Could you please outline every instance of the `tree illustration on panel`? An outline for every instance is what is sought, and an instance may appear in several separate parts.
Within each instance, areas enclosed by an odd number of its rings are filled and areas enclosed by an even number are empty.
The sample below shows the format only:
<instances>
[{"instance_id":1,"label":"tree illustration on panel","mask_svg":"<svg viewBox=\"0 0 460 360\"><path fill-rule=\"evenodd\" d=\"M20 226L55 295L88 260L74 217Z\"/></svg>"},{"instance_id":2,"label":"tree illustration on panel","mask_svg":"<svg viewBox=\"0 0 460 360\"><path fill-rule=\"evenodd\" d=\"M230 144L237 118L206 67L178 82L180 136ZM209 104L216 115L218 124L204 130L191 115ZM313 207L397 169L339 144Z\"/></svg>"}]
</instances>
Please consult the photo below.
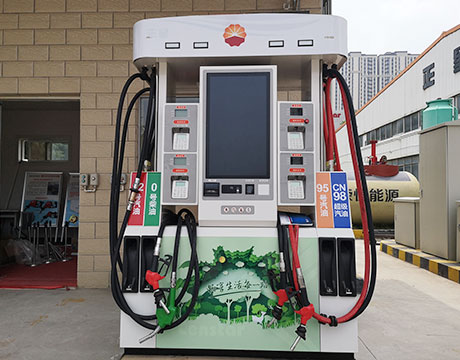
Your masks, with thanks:
<instances>
[{"instance_id":1,"label":"tree illustration on panel","mask_svg":"<svg viewBox=\"0 0 460 360\"><path fill-rule=\"evenodd\" d=\"M254 246L242 251L238 250L234 251L226 250L222 245L213 250L213 258L210 262L200 261L199 270L201 284L197 302L193 310L193 315L191 319L197 318L200 314L214 314L227 324L253 321L263 326L264 317L268 310L274 306L273 294L269 285L268 270L278 273L279 256L275 251L259 256L254 254ZM189 284L187 291L188 295L192 294L194 279ZM185 261L179 268L188 270L189 262ZM178 288L183 287L185 283L178 281Z\"/></svg>"}]
</instances>

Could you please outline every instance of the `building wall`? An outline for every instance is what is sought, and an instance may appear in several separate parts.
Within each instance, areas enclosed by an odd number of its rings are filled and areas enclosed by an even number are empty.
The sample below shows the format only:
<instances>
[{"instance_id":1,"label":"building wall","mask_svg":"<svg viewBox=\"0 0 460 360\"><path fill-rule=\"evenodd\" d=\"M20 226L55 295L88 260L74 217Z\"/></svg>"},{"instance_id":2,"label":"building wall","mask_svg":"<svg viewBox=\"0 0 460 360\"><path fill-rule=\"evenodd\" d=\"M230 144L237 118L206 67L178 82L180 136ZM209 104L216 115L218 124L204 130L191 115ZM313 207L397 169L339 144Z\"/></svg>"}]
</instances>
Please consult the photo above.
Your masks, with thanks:
<instances>
[{"instance_id":1,"label":"building wall","mask_svg":"<svg viewBox=\"0 0 460 360\"><path fill-rule=\"evenodd\" d=\"M107 287L109 283L108 210L110 178L116 109L120 91L128 76L137 71L132 64L132 26L139 19L170 16L230 13L282 11L284 0L0 0L0 99L11 97L78 97L80 101L80 173L100 173L100 185L96 193L92 194L80 192L80 218L78 276L78 285L84 287ZM137 145L136 121L130 125L126 150L126 172L135 169ZM322 0L301 0L301 7L315 13L322 13ZM300 92L280 93L280 100L298 99ZM144 85L136 80L127 101ZM125 206L127 191L122 195L121 206Z\"/></svg>"},{"instance_id":2,"label":"building wall","mask_svg":"<svg viewBox=\"0 0 460 360\"><path fill-rule=\"evenodd\" d=\"M421 111L426 108L426 102L440 98L456 98L457 104L460 92L460 72L454 73L454 49L460 48L460 24L456 30L444 37L430 49L420 56L412 66L384 90L370 103L359 111L357 115L358 131L360 136L365 134L367 139L363 140L362 152L364 162L370 156L371 146L365 144L368 139L368 133L385 125L407 116ZM405 133L401 133L379 142L377 146L377 156L386 155L390 160L419 154L419 130L415 129ZM352 169L346 129L342 128L337 132L337 139L343 168L348 171ZM433 67L435 84L423 90L424 80L423 70L433 63L436 65Z\"/></svg>"}]
</instances>

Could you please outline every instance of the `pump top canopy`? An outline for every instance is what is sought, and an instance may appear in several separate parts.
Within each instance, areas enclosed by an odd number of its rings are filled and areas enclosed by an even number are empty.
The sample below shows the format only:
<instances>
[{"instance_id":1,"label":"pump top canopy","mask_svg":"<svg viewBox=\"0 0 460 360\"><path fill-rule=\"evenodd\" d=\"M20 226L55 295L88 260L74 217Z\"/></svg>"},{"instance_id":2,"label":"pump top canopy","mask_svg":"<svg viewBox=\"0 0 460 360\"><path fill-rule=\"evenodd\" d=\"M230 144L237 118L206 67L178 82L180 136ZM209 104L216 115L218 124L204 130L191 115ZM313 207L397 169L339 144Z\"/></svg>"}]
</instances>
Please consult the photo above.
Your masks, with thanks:
<instances>
[{"instance_id":1,"label":"pump top canopy","mask_svg":"<svg viewBox=\"0 0 460 360\"><path fill-rule=\"evenodd\" d=\"M319 58L329 65L335 64L340 67L346 60L347 52L347 27L346 20L338 16L326 15L296 14L263 14L223 15L208 15L149 19L138 21L134 26L133 61L140 70L144 66L153 65L161 59L165 60L172 59L177 63L181 59L193 58L197 59L224 58L238 59L244 57L257 57L314 56Z\"/></svg>"}]
</instances>

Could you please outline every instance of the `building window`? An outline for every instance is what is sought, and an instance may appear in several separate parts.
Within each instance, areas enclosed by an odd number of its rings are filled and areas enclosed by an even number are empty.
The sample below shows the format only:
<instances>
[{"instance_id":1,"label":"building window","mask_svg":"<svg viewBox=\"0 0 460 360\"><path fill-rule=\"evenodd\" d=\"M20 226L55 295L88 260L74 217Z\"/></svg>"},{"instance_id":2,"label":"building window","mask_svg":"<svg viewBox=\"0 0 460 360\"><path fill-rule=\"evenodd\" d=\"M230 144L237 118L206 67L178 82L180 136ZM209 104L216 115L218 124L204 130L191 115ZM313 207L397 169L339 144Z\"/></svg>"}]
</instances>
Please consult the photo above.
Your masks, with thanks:
<instances>
[{"instance_id":1,"label":"building window","mask_svg":"<svg viewBox=\"0 0 460 360\"><path fill-rule=\"evenodd\" d=\"M410 116L406 116L405 118L404 116L404 132L406 133L412 130L411 125L411 120Z\"/></svg>"},{"instance_id":2,"label":"building window","mask_svg":"<svg viewBox=\"0 0 460 360\"><path fill-rule=\"evenodd\" d=\"M29 162L42 161L69 161L69 142L65 140L47 140L25 139L19 139L19 161Z\"/></svg>"},{"instance_id":3,"label":"building window","mask_svg":"<svg viewBox=\"0 0 460 360\"><path fill-rule=\"evenodd\" d=\"M460 110L460 94L456 95L454 98L454 102L453 100L454 107L455 105L457 109Z\"/></svg>"},{"instance_id":4,"label":"building window","mask_svg":"<svg viewBox=\"0 0 460 360\"><path fill-rule=\"evenodd\" d=\"M366 144L370 144L371 139L372 140L376 140L376 130L372 130L372 131L368 133L367 140Z\"/></svg>"},{"instance_id":5,"label":"building window","mask_svg":"<svg viewBox=\"0 0 460 360\"><path fill-rule=\"evenodd\" d=\"M403 119L398 119L392 123L392 131L393 135L397 135L398 134L403 133L404 121Z\"/></svg>"},{"instance_id":6,"label":"building window","mask_svg":"<svg viewBox=\"0 0 460 360\"><path fill-rule=\"evenodd\" d=\"M415 155L411 156L405 157L389 160L387 164L394 165L398 165L400 171L405 171L409 172L415 176L418 180L419 173L418 169L419 163L419 155Z\"/></svg>"}]
</instances>

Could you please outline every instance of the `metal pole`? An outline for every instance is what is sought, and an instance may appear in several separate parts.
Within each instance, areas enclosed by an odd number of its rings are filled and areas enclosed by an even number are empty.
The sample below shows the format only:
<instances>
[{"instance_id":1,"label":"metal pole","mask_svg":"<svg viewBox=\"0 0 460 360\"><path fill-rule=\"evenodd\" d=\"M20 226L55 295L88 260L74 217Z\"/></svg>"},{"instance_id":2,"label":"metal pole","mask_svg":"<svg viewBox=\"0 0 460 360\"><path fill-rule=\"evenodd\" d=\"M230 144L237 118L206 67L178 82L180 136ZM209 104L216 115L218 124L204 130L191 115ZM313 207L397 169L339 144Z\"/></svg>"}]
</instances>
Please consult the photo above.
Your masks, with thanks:
<instances>
[{"instance_id":1,"label":"metal pole","mask_svg":"<svg viewBox=\"0 0 460 360\"><path fill-rule=\"evenodd\" d=\"M45 223L44 226L44 244L46 252L46 257L45 264L49 264L51 261L49 247L49 231L48 223Z\"/></svg>"},{"instance_id":2,"label":"metal pole","mask_svg":"<svg viewBox=\"0 0 460 360\"><path fill-rule=\"evenodd\" d=\"M36 224L32 224L33 236L33 250L31 267L33 267L37 266L36 262L37 244L37 237Z\"/></svg>"},{"instance_id":3,"label":"metal pole","mask_svg":"<svg viewBox=\"0 0 460 360\"><path fill-rule=\"evenodd\" d=\"M64 238L64 252L63 261L65 262L71 260L72 258L70 255L68 258L67 254L68 242L68 222L65 222L65 224L63 228Z\"/></svg>"}]
</instances>

